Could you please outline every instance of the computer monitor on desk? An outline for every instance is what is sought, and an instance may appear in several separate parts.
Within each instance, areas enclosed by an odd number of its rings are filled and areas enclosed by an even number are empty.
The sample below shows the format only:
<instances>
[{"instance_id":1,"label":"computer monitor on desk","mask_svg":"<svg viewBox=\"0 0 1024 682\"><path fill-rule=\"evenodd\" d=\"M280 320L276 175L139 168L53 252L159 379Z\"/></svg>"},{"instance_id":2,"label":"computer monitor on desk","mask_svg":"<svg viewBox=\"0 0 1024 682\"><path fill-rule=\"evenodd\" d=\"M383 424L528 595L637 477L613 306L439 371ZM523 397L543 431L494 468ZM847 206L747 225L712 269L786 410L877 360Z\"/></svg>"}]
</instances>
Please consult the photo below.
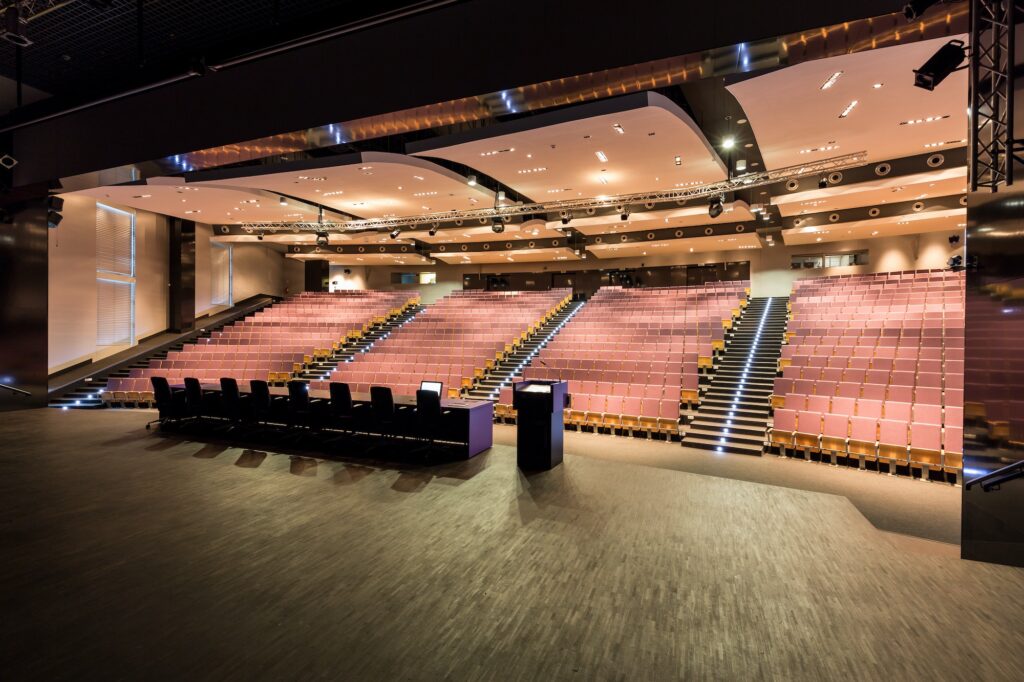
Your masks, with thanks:
<instances>
[{"instance_id":1,"label":"computer monitor on desk","mask_svg":"<svg viewBox=\"0 0 1024 682\"><path fill-rule=\"evenodd\" d=\"M420 390L432 391L436 393L440 396L442 396L443 383L435 381L421 381L420 386Z\"/></svg>"}]
</instances>

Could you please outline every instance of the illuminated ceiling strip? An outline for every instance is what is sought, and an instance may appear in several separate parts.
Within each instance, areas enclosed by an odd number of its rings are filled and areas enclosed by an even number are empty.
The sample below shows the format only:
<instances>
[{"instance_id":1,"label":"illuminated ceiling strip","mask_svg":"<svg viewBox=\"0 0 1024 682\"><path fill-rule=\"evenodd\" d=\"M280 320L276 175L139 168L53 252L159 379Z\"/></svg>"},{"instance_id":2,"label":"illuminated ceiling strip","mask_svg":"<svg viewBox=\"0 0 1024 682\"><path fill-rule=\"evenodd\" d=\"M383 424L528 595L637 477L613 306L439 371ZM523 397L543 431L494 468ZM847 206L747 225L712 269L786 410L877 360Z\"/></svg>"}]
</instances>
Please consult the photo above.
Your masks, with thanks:
<instances>
[{"instance_id":1,"label":"illuminated ceiling strip","mask_svg":"<svg viewBox=\"0 0 1024 682\"><path fill-rule=\"evenodd\" d=\"M643 193L502 206L462 211L450 211L388 218L357 220L341 222L254 222L237 224L244 229L295 231L335 228L350 232L389 229L439 221L486 219L558 212L562 210L581 210L589 208L606 208L610 205L672 201L711 196L828 172L866 165L867 152L861 151L854 153L775 170L767 170L746 174L715 183L693 187Z\"/></svg>"}]
</instances>

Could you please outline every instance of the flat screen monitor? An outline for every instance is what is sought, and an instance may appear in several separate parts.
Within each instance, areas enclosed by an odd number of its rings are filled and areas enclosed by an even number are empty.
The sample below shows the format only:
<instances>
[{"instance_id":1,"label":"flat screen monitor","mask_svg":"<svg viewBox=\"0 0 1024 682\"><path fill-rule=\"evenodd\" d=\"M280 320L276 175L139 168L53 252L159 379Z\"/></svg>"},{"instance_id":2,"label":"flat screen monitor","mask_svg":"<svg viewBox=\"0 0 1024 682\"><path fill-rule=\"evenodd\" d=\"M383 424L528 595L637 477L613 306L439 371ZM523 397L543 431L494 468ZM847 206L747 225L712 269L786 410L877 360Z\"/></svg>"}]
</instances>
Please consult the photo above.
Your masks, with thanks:
<instances>
[{"instance_id":1,"label":"flat screen monitor","mask_svg":"<svg viewBox=\"0 0 1024 682\"><path fill-rule=\"evenodd\" d=\"M420 390L432 391L438 394L439 396L442 395L442 382L432 381L421 381L420 386Z\"/></svg>"}]
</instances>

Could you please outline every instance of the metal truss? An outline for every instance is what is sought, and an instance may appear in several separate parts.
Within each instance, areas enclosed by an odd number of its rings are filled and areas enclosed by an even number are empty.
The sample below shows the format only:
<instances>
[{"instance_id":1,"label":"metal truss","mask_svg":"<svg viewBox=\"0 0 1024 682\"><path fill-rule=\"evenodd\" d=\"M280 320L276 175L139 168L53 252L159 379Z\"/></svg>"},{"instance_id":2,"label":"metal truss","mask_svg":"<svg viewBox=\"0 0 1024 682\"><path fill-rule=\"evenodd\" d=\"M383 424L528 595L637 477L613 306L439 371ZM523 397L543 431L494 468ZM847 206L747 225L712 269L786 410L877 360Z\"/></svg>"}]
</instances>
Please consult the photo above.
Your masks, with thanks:
<instances>
[{"instance_id":1,"label":"metal truss","mask_svg":"<svg viewBox=\"0 0 1024 682\"><path fill-rule=\"evenodd\" d=\"M14 6L18 6L20 16L23 21L28 21L48 13L63 6L70 4L76 0L9 0L5 2L0 2L0 12L4 11L8 8Z\"/></svg>"},{"instance_id":2,"label":"metal truss","mask_svg":"<svg viewBox=\"0 0 1024 682\"><path fill-rule=\"evenodd\" d=\"M1017 19L1023 16L1022 5L1014 0L972 0L970 29L970 116L971 120L969 169L971 189L975 191L981 188L995 193L1001 185L1012 185L1014 178L1014 162L1023 163L1024 140L1015 139L1013 128L1014 104L1014 29Z\"/></svg>"},{"instance_id":3,"label":"metal truss","mask_svg":"<svg viewBox=\"0 0 1024 682\"><path fill-rule=\"evenodd\" d=\"M514 217L602 209L668 202L684 202L690 199L715 196L812 175L822 175L866 164L867 154L863 151L780 169L749 173L716 183L680 189L537 203L525 203L462 211L452 211L379 219L372 219L335 222L254 222L237 225L243 229L271 232L280 231L318 231L339 230L347 232L376 231L411 226L427 226L440 222L482 220L506 220Z\"/></svg>"}]
</instances>

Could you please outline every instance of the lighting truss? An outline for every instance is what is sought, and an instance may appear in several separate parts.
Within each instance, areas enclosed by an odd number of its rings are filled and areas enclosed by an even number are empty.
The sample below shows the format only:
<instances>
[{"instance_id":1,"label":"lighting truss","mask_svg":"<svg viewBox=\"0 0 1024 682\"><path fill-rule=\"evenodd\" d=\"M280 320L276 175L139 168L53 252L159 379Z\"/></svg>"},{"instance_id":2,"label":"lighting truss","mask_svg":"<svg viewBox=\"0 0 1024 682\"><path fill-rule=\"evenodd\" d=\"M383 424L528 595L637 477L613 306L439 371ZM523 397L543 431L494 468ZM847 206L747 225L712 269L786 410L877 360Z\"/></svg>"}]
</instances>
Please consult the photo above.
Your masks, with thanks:
<instances>
[{"instance_id":1,"label":"lighting truss","mask_svg":"<svg viewBox=\"0 0 1024 682\"><path fill-rule=\"evenodd\" d=\"M679 189L536 203L526 203L461 211L452 211L377 219L354 220L341 222L258 222L242 223L237 226L247 230L284 231L305 231L331 229L352 232L391 230L398 227L420 226L438 221L470 220L484 220L483 226L496 218L509 218L518 216L586 210L590 208L605 209L621 205L680 201L723 194L808 176L814 176L865 165L867 157L866 151L853 153L779 169L749 173L711 184Z\"/></svg>"},{"instance_id":2,"label":"lighting truss","mask_svg":"<svg viewBox=\"0 0 1024 682\"><path fill-rule=\"evenodd\" d=\"M1014 0L971 0L970 52L970 105L969 114L971 119L969 173L972 192L983 188L995 193L999 186L1013 184L1013 162L1023 163L1024 141L1014 137L1013 125L1014 107L1014 29L1017 19L1022 16L1022 4Z\"/></svg>"},{"instance_id":3,"label":"lighting truss","mask_svg":"<svg viewBox=\"0 0 1024 682\"><path fill-rule=\"evenodd\" d=\"M20 7L20 16L25 21L29 21L33 19L44 15L54 10L69 4L75 0L10 0L5 2L0 2L0 11L4 11L8 8L16 5Z\"/></svg>"}]
</instances>

